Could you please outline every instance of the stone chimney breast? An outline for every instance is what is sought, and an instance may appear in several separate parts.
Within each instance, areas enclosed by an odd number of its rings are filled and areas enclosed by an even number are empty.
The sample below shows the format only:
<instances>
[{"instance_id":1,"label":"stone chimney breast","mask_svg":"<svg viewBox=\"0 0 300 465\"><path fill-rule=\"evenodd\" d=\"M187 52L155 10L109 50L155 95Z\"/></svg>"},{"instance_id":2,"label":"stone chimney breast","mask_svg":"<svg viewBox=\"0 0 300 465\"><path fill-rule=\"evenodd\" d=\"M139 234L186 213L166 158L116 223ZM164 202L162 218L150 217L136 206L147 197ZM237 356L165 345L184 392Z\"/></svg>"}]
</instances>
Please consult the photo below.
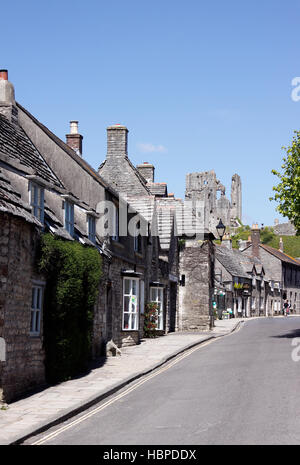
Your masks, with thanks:
<instances>
[{"instance_id":1,"label":"stone chimney breast","mask_svg":"<svg viewBox=\"0 0 300 465\"><path fill-rule=\"evenodd\" d=\"M251 235L252 251L252 255L255 257L260 258L260 246L259 248L260 242L260 230L258 224L256 223L257 224L253 224L251 231Z\"/></svg>"},{"instance_id":2,"label":"stone chimney breast","mask_svg":"<svg viewBox=\"0 0 300 465\"><path fill-rule=\"evenodd\" d=\"M222 245L226 247L227 249L232 250L232 240L230 236L230 234L226 233L225 234L222 240Z\"/></svg>"},{"instance_id":3,"label":"stone chimney breast","mask_svg":"<svg viewBox=\"0 0 300 465\"><path fill-rule=\"evenodd\" d=\"M280 237L279 246L279 251L283 253L284 253L284 246L282 237Z\"/></svg>"},{"instance_id":4,"label":"stone chimney breast","mask_svg":"<svg viewBox=\"0 0 300 465\"><path fill-rule=\"evenodd\" d=\"M151 164L147 162L142 163L144 164L137 165L137 168L139 172L144 178L147 182L154 182L154 173L155 169L154 165Z\"/></svg>"},{"instance_id":5,"label":"stone chimney breast","mask_svg":"<svg viewBox=\"0 0 300 465\"><path fill-rule=\"evenodd\" d=\"M14 87L12 83L8 81L8 71L3 69L0 72L0 113L4 115L10 122L17 124L18 122L18 111L15 102L15 94Z\"/></svg>"},{"instance_id":6,"label":"stone chimney breast","mask_svg":"<svg viewBox=\"0 0 300 465\"><path fill-rule=\"evenodd\" d=\"M128 130L126 127L119 124L117 124L107 127L107 158L108 160L112 158L119 157L128 157L127 146L128 148Z\"/></svg>"}]
</instances>

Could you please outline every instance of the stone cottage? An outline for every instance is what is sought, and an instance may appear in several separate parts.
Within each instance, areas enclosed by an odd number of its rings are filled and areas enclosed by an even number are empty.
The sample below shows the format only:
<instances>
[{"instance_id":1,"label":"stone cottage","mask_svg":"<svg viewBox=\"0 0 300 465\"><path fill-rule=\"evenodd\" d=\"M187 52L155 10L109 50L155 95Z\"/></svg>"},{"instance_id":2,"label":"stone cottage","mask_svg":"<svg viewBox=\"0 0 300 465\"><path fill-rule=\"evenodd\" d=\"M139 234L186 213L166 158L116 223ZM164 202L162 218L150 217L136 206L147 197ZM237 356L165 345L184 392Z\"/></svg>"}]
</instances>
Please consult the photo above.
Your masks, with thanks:
<instances>
[{"instance_id":1,"label":"stone cottage","mask_svg":"<svg viewBox=\"0 0 300 465\"><path fill-rule=\"evenodd\" d=\"M242 252L245 256L258 258L262 264L265 271L265 277L269 285L269 290L266 304L267 308L267 314L271 316L280 314L283 307L283 301L287 299L290 304L292 313L300 313L300 261L284 253L283 248L283 241L280 242L280 251L260 242L260 229L256 223L252 226L251 235L251 240L246 248Z\"/></svg>"},{"instance_id":2,"label":"stone cottage","mask_svg":"<svg viewBox=\"0 0 300 465\"><path fill-rule=\"evenodd\" d=\"M82 136L78 134L77 123L72 120L70 133L67 137L67 143L63 142L16 101L13 86L8 80L7 70L1 70L0 75L0 243L1 250L0 265L0 336L5 342L5 360L0 360L0 388L2 397L8 402L28 390L45 383L43 328L44 289L48 282L36 270L36 251L40 235L47 231L64 240L75 241L98 250L102 257L103 270L98 301L94 307L92 348L93 356L97 357L102 353L106 342L111 339L120 347L129 344L138 343L143 335L143 315L145 302L150 299L150 278L154 287L160 279L168 278L166 269L158 264L159 243L149 234L150 226L146 219L123 200L82 157ZM153 299L159 301L161 293L152 291Z\"/></svg>"},{"instance_id":3,"label":"stone cottage","mask_svg":"<svg viewBox=\"0 0 300 465\"><path fill-rule=\"evenodd\" d=\"M256 258L249 257L244 255L238 250L232 248L232 242L229 237L225 237L221 245L216 245L215 260L215 282L214 301L216 302L218 311L220 316L223 310L226 311L231 310L234 317L266 316L267 312L266 301L268 289L268 284L265 278L265 271L260 261Z\"/></svg>"},{"instance_id":4,"label":"stone cottage","mask_svg":"<svg viewBox=\"0 0 300 465\"><path fill-rule=\"evenodd\" d=\"M150 224L150 230L152 238L156 238L157 243L156 248L159 255L159 269L164 270L164 277L162 273L155 280L150 280L150 300L154 300L151 296L158 293L163 311L160 330L166 332L177 330L177 304L178 274L178 240L175 230L175 210L168 197L166 183L154 183L154 166L147 163L135 167L131 162L128 155L128 129L121 125L114 125L107 128L107 157L98 169L100 176L118 192L125 200L148 220Z\"/></svg>"}]
</instances>

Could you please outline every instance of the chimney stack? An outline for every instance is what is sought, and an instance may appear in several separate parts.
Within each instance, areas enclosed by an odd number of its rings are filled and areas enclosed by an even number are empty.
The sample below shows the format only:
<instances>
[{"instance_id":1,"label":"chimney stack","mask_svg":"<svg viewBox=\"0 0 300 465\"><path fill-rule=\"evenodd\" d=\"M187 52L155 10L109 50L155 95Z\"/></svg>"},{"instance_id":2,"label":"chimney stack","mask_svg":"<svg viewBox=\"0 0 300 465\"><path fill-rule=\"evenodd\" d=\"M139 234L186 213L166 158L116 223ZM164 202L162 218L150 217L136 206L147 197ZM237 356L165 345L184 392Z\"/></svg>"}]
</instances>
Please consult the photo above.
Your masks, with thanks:
<instances>
[{"instance_id":1,"label":"chimney stack","mask_svg":"<svg viewBox=\"0 0 300 465\"><path fill-rule=\"evenodd\" d=\"M78 133L78 121L70 121L70 133L66 135L66 141L67 145L71 147L78 155L82 156L82 142L83 136Z\"/></svg>"},{"instance_id":2,"label":"chimney stack","mask_svg":"<svg viewBox=\"0 0 300 465\"><path fill-rule=\"evenodd\" d=\"M252 251L252 255L255 257L260 258L260 252L259 248L260 242L260 230L258 225L257 223L252 225L251 234Z\"/></svg>"},{"instance_id":3,"label":"chimney stack","mask_svg":"<svg viewBox=\"0 0 300 465\"><path fill-rule=\"evenodd\" d=\"M147 182L154 182L154 172L155 170L154 165L147 163L149 162L144 162L143 164L137 165L137 169Z\"/></svg>"},{"instance_id":4,"label":"chimney stack","mask_svg":"<svg viewBox=\"0 0 300 465\"><path fill-rule=\"evenodd\" d=\"M128 130L126 127L119 124L115 124L107 128L107 159L111 159L115 157L121 157L123 158L128 156L127 150L128 140Z\"/></svg>"},{"instance_id":5,"label":"chimney stack","mask_svg":"<svg viewBox=\"0 0 300 465\"><path fill-rule=\"evenodd\" d=\"M222 240L222 245L226 247L227 249L232 250L232 240L230 236L230 234L226 233L225 233Z\"/></svg>"},{"instance_id":6,"label":"chimney stack","mask_svg":"<svg viewBox=\"0 0 300 465\"><path fill-rule=\"evenodd\" d=\"M279 246L279 251L283 253L284 253L284 246L283 242L282 237L280 237Z\"/></svg>"},{"instance_id":7,"label":"chimney stack","mask_svg":"<svg viewBox=\"0 0 300 465\"><path fill-rule=\"evenodd\" d=\"M8 81L8 71L5 69L1 69L0 72L0 113L4 115L11 123L18 124L18 112L15 101L15 94L14 87L12 83Z\"/></svg>"}]
</instances>

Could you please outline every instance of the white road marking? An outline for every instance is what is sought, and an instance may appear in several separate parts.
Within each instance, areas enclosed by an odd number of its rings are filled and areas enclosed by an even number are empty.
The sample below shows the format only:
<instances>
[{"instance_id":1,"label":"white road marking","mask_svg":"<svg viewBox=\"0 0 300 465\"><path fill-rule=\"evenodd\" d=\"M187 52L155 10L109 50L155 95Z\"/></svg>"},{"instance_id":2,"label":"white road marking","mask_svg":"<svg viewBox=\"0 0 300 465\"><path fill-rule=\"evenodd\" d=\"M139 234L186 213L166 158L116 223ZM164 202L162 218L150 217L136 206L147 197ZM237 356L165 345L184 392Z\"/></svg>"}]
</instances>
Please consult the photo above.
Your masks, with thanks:
<instances>
[{"instance_id":1,"label":"white road marking","mask_svg":"<svg viewBox=\"0 0 300 465\"><path fill-rule=\"evenodd\" d=\"M45 436L36 442L32 443L32 445L40 445L54 438L60 434L88 419L107 407L121 399L151 379L166 371L194 352L204 347L217 340L222 339L218 338L213 338L188 350L168 364L161 368L156 370L155 372L147 376L129 388L103 404L78 418L66 425L61 427L57 430ZM240 326L232 333L222 336L222 338L227 337L239 331L242 325L238 325Z\"/></svg>"}]
</instances>

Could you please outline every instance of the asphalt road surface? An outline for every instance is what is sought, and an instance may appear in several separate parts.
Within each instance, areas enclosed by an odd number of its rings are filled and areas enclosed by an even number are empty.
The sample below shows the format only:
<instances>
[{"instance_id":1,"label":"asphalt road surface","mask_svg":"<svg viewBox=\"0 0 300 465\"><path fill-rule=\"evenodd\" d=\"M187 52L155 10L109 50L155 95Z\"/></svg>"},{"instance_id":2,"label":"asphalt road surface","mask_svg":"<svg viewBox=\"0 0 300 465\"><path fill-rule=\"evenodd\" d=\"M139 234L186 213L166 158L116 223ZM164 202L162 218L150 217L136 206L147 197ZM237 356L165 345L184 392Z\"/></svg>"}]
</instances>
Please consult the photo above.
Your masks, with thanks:
<instances>
[{"instance_id":1,"label":"asphalt road surface","mask_svg":"<svg viewBox=\"0 0 300 465\"><path fill-rule=\"evenodd\" d=\"M300 317L287 317L285 318L271 318L248 321L235 333L199 347L190 354L163 370L159 370L151 376L133 383L124 390L65 423L27 441L32 444L38 441L47 444L159 445L244 444L300 444ZM80 418L88 412L90 416L81 422Z\"/></svg>"}]
</instances>

